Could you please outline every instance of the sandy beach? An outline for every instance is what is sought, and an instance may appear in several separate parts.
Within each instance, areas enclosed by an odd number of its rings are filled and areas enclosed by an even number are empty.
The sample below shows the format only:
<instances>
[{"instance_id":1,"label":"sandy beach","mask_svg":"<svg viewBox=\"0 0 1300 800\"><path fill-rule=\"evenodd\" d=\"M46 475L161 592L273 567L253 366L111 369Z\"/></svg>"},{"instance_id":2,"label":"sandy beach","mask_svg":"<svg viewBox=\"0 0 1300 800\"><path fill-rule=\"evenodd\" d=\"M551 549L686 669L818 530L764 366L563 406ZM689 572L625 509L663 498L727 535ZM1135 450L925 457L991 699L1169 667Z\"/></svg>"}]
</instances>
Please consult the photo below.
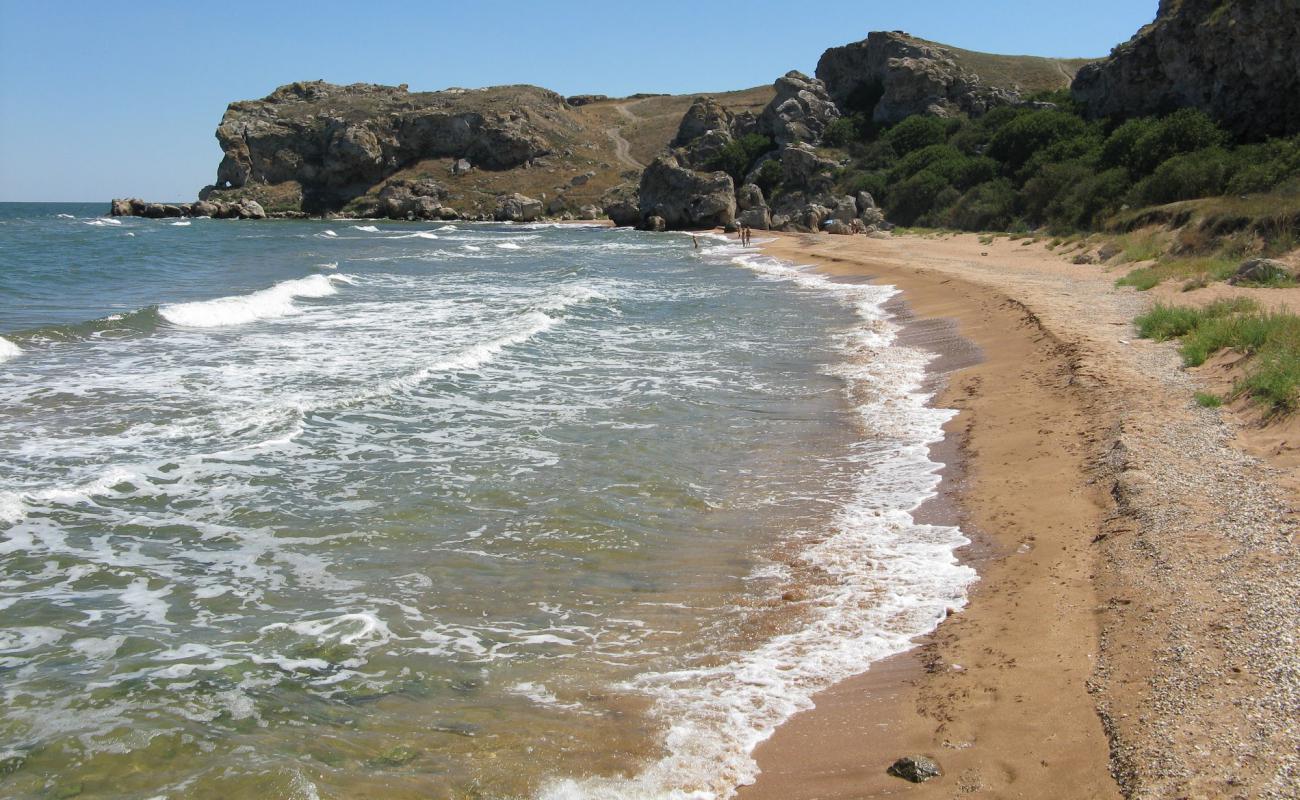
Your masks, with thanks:
<instances>
[{"instance_id":1,"label":"sandy beach","mask_svg":"<svg viewBox=\"0 0 1300 800\"><path fill-rule=\"evenodd\" d=\"M962 556L981 573L969 604L917 647L817 696L815 709L793 718L757 750L761 778L738 795L745 800L983 795L1000 797L1296 797L1300 681L1295 644L1300 597L1293 503L1296 476L1288 422L1265 423L1245 404L1210 411L1194 405L1193 390L1226 379L1209 368L1194 376L1182 369L1172 345L1137 340L1130 322L1153 298L1113 286L1117 276L1103 266L1075 265L1038 243L961 236L873 238L791 234L764 243L765 253L849 280L872 279L900 287L910 342L941 354L934 364L945 385L936 403L960 410L938 459L949 464L942 495L920 513L960 524L974 542ZM899 756L920 753L938 760L944 775L920 786L891 777L884 770ZM1253 290L1266 306L1290 299L1264 290ZM1206 302L1193 292L1165 301Z\"/></svg>"}]
</instances>

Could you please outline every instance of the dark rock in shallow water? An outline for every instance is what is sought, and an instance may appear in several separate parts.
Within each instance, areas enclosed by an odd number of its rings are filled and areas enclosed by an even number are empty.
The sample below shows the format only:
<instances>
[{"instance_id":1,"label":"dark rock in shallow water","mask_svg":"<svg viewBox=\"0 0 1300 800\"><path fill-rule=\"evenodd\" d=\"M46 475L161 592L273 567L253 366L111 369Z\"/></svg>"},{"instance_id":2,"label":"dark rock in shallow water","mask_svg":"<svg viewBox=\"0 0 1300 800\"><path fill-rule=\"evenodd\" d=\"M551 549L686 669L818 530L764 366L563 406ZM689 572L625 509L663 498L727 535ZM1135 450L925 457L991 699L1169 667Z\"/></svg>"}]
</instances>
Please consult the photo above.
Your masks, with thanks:
<instances>
[{"instance_id":1,"label":"dark rock in shallow water","mask_svg":"<svg viewBox=\"0 0 1300 800\"><path fill-rule=\"evenodd\" d=\"M916 783L921 783L939 776L941 772L938 764L933 760L925 756L917 755L900 758L887 769L888 774Z\"/></svg>"}]
</instances>

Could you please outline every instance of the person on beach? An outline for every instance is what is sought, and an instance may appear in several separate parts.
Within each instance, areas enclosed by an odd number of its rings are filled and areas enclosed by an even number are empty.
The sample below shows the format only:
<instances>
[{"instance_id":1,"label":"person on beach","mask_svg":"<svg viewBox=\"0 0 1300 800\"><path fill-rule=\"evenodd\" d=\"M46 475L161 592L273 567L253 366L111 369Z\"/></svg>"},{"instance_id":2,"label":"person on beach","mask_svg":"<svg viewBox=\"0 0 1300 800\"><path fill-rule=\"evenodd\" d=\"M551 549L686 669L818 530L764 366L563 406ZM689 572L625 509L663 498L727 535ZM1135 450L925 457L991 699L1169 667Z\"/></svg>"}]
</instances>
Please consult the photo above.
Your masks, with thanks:
<instances>
[{"instance_id":1,"label":"person on beach","mask_svg":"<svg viewBox=\"0 0 1300 800\"><path fill-rule=\"evenodd\" d=\"M694 247L697 251L699 248L699 244L698 237L692 234L692 239Z\"/></svg>"}]
</instances>

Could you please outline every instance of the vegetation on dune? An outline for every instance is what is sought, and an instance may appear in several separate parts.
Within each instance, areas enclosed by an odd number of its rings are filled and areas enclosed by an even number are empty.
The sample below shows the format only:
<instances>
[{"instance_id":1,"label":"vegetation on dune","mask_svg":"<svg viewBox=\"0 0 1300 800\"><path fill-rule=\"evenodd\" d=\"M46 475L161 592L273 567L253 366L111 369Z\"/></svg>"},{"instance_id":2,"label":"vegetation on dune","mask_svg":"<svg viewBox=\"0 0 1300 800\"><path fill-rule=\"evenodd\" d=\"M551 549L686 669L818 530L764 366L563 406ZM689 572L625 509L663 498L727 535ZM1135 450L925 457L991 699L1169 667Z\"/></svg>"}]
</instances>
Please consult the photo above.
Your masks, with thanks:
<instances>
[{"instance_id":1,"label":"vegetation on dune","mask_svg":"<svg viewBox=\"0 0 1300 800\"><path fill-rule=\"evenodd\" d=\"M1187 366L1200 366L1216 353L1225 350L1234 350L1250 357L1244 375L1237 383L1231 396L1249 396L1263 403L1273 412L1293 412L1300 403L1300 316L1290 313L1263 311L1254 301L1239 298L1214 303L1202 308L1189 308L1158 304L1135 321L1141 336L1159 341L1180 339L1180 352ZM1222 402L1222 398L1206 395L1196 399L1201 405L1212 406Z\"/></svg>"}]
</instances>

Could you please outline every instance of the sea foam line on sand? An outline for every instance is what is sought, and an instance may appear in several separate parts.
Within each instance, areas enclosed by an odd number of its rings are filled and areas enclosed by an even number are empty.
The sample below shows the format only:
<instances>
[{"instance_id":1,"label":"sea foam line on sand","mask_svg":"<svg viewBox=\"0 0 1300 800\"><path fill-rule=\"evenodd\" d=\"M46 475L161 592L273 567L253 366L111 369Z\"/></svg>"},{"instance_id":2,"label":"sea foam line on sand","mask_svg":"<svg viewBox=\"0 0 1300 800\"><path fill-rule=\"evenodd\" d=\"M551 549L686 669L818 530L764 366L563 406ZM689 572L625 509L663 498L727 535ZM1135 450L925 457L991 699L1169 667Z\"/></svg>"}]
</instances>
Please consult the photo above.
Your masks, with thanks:
<instances>
[{"instance_id":1,"label":"sea foam line on sand","mask_svg":"<svg viewBox=\"0 0 1300 800\"><path fill-rule=\"evenodd\" d=\"M922 390L930 355L897 344L898 326L889 320L883 304L897 292L891 287L837 284L820 275L728 244L702 252L707 261L729 261L768 277L827 294L854 309L863 323L840 340L847 359L839 371L849 393L873 398L855 407L865 431L879 432L899 443L883 453L878 446L858 453L859 472L852 498L837 512L822 541L801 554L804 561L836 578L807 603L812 615L796 632L781 635L720 665L695 670L644 674L621 688L654 697L653 715L665 724L664 757L630 778L595 778L552 782L539 793L542 800L724 800L758 775L753 750L793 714L812 707L812 695L868 668L872 663L912 647L916 637L932 631L951 609L963 607L975 572L957 561L955 550L969 542L957 528L916 524L911 513L936 493L939 465L929 459L929 445L943 439L943 426L955 412L929 407L931 396Z\"/></svg>"}]
</instances>

